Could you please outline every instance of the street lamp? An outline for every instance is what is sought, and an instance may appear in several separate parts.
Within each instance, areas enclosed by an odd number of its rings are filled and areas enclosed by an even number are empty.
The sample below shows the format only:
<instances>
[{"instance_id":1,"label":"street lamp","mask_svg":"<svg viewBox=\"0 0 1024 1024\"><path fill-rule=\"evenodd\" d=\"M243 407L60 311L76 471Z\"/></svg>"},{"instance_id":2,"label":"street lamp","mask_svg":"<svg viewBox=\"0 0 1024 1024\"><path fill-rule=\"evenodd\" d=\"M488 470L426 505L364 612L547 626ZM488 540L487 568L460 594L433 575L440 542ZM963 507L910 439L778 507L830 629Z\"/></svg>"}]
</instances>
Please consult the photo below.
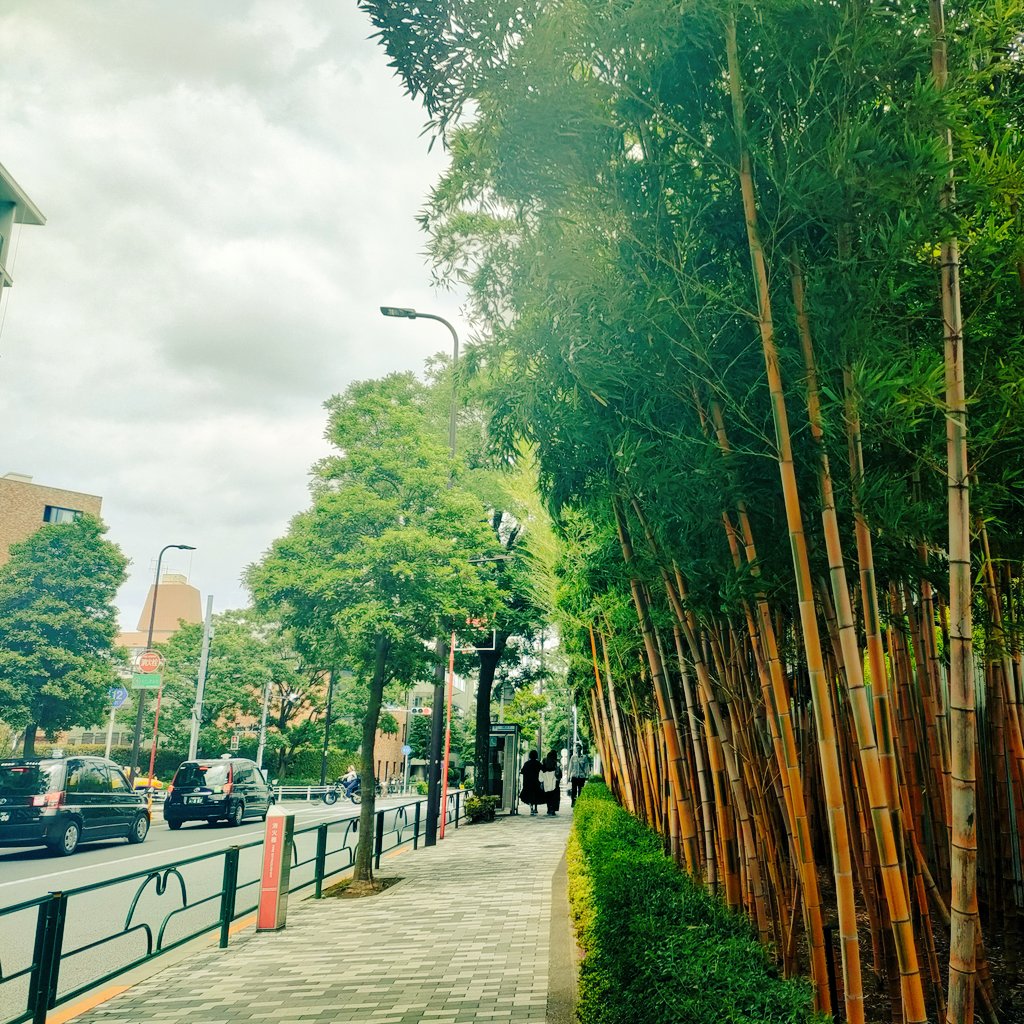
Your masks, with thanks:
<instances>
[{"instance_id":1,"label":"street lamp","mask_svg":"<svg viewBox=\"0 0 1024 1024\"><path fill-rule=\"evenodd\" d=\"M162 559L165 552L172 549L193 551L195 547L190 545L176 544L170 544L164 546L159 552L147 635L146 648L148 652L152 647L158 594L160 583L160 578ZM134 787L144 713L146 689L141 687L138 691L139 697L129 770L129 782ZM158 710L162 687L158 691Z\"/></svg>"},{"instance_id":2,"label":"street lamp","mask_svg":"<svg viewBox=\"0 0 1024 1024\"><path fill-rule=\"evenodd\" d=\"M445 637L438 637L435 644L437 659L434 677L426 817L425 846L436 845L441 795L442 745L444 730L440 711L445 701L445 662L449 654ZM456 330L448 320L435 314L425 313L406 307L381 306L380 311L385 317L412 319L429 319L443 324L450 332L453 340L452 387L449 420L449 450L451 462L447 484L448 488L452 488L456 448L457 400L457 368L459 353L459 340Z\"/></svg>"}]
</instances>

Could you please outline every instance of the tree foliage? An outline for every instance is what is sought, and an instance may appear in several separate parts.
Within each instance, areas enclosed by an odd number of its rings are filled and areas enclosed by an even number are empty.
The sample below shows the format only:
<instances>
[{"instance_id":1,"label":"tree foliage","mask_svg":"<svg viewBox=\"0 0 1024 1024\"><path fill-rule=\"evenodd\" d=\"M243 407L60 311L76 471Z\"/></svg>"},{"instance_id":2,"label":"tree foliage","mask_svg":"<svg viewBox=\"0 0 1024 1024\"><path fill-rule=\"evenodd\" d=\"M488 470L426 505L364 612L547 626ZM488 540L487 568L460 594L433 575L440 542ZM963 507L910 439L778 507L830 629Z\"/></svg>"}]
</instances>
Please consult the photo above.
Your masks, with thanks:
<instances>
[{"instance_id":1,"label":"tree foliage","mask_svg":"<svg viewBox=\"0 0 1024 1024\"><path fill-rule=\"evenodd\" d=\"M108 690L117 680L116 667L122 662L113 644L118 629L113 599L126 577L127 560L118 547L103 537L107 529L97 520L84 514L70 523L46 524L25 540L11 546L10 559L0 570L0 704L6 724L25 730L25 756L31 756L37 728L49 733L101 720L109 703Z\"/></svg>"},{"instance_id":2,"label":"tree foliage","mask_svg":"<svg viewBox=\"0 0 1024 1024\"><path fill-rule=\"evenodd\" d=\"M960 238L964 337L951 345L966 367L976 643L984 652L978 737L985 779L978 823L983 929L1002 927L1003 884L1017 886L1024 831L1008 840L996 808L1024 801L1024 741L1021 736L1021 570L1024 341L1024 151L1020 0L968 0L950 7L940 35L941 4L828 4L813 0L677 5L658 0L501 5L474 0L360 0L406 90L422 99L452 162L423 213L438 276L467 283L478 333L467 357L490 409L490 449L507 459L535 451L540 487L564 543L556 600L571 682L589 711L618 795L636 812L662 824L676 856L755 918L764 941L775 941L787 970L795 970L795 934L768 907L802 908L821 1008L828 1006L814 856L834 863L836 885L852 886L842 864L853 844L857 890L890 905L869 920L874 973L904 981L896 1018L923 1020L920 973L906 965L928 946L933 908L912 891L922 863L945 891L961 889L949 862L951 752L973 721L952 731L946 672L950 647L947 449L951 328L938 296L949 275L949 238ZM863 1019L856 918L840 892L847 1016ZM807 849L805 802L830 786L829 808L811 807L817 849ZM886 792L869 806L857 771L874 781L882 759ZM930 955L932 1011L945 1015L937 954ZM869 649L875 658L869 711L857 679ZM916 927L896 914L908 894Z\"/></svg>"},{"instance_id":3,"label":"tree foliage","mask_svg":"<svg viewBox=\"0 0 1024 1024\"><path fill-rule=\"evenodd\" d=\"M302 657L312 666L345 665L369 688L361 742L363 777L373 778L373 746L385 685L405 686L430 677L435 664L429 641L464 625L468 617L493 615L498 593L471 562L493 550L477 499L448 483L450 468L443 448L428 430L426 389L410 375L394 375L383 380L357 383L327 403L330 418L327 436L337 452L314 467L312 508L294 517L288 531L248 573L248 583L259 606L287 626ZM371 880L373 789L365 786L355 877Z\"/></svg>"}]
</instances>

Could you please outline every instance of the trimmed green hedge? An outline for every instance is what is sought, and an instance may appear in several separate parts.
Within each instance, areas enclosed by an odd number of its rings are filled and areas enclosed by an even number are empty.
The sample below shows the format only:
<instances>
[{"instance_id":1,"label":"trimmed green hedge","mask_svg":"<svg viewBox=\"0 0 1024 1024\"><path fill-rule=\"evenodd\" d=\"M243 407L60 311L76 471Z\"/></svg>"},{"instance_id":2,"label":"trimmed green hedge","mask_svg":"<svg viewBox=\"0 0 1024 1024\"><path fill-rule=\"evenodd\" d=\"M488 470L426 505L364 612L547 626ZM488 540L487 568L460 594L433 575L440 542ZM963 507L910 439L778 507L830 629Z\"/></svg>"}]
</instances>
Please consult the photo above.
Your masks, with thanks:
<instances>
[{"instance_id":1,"label":"trimmed green hedge","mask_svg":"<svg viewBox=\"0 0 1024 1024\"><path fill-rule=\"evenodd\" d=\"M590 781L577 800L569 851L570 899L577 928L577 939L585 955L580 967L578 1017L583 1024L795 1024L825 1019L813 1013L811 988L805 981L782 979L746 921L685 875L663 854L661 838L617 805L604 783Z\"/></svg>"}]
</instances>

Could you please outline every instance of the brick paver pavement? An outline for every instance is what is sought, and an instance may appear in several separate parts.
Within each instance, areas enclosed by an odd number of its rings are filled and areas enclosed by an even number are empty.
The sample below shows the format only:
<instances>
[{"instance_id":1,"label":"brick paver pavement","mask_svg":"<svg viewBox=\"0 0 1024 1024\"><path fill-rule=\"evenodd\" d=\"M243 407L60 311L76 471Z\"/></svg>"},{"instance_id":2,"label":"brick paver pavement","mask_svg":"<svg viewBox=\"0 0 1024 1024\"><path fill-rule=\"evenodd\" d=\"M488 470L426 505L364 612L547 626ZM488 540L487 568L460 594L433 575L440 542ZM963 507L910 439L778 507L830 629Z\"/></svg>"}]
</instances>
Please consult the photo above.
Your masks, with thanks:
<instances>
[{"instance_id":1,"label":"brick paver pavement","mask_svg":"<svg viewBox=\"0 0 1024 1024\"><path fill-rule=\"evenodd\" d=\"M360 899L292 900L284 932L256 934L251 929L234 938L228 949L204 948L74 1020L77 1024L229 1024L332 1022L386 1024L545 1024L548 999L553 880L563 855L572 815L565 806L557 817L520 815L449 831L443 843L383 861L379 877L401 876L404 881L376 896Z\"/></svg>"}]
</instances>

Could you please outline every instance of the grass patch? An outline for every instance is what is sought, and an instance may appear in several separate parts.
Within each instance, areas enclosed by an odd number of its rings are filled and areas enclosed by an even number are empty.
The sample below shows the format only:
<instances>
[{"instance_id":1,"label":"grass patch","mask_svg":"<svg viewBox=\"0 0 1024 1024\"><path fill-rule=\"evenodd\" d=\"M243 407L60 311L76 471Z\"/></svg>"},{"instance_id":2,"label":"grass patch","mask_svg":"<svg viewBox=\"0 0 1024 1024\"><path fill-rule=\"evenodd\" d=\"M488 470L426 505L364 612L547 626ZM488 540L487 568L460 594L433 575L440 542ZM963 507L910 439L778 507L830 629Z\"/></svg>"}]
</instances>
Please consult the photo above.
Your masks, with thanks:
<instances>
[{"instance_id":1,"label":"grass patch","mask_svg":"<svg viewBox=\"0 0 1024 1024\"><path fill-rule=\"evenodd\" d=\"M618 806L605 785L591 781L578 798L568 856L570 906L584 958L580 966L578 1013L581 1024L759 1024L804 1024L825 1019L813 1013L811 987L806 981L782 979L746 919L730 911L723 902L687 877L663 854L661 838Z\"/></svg>"}]
</instances>

